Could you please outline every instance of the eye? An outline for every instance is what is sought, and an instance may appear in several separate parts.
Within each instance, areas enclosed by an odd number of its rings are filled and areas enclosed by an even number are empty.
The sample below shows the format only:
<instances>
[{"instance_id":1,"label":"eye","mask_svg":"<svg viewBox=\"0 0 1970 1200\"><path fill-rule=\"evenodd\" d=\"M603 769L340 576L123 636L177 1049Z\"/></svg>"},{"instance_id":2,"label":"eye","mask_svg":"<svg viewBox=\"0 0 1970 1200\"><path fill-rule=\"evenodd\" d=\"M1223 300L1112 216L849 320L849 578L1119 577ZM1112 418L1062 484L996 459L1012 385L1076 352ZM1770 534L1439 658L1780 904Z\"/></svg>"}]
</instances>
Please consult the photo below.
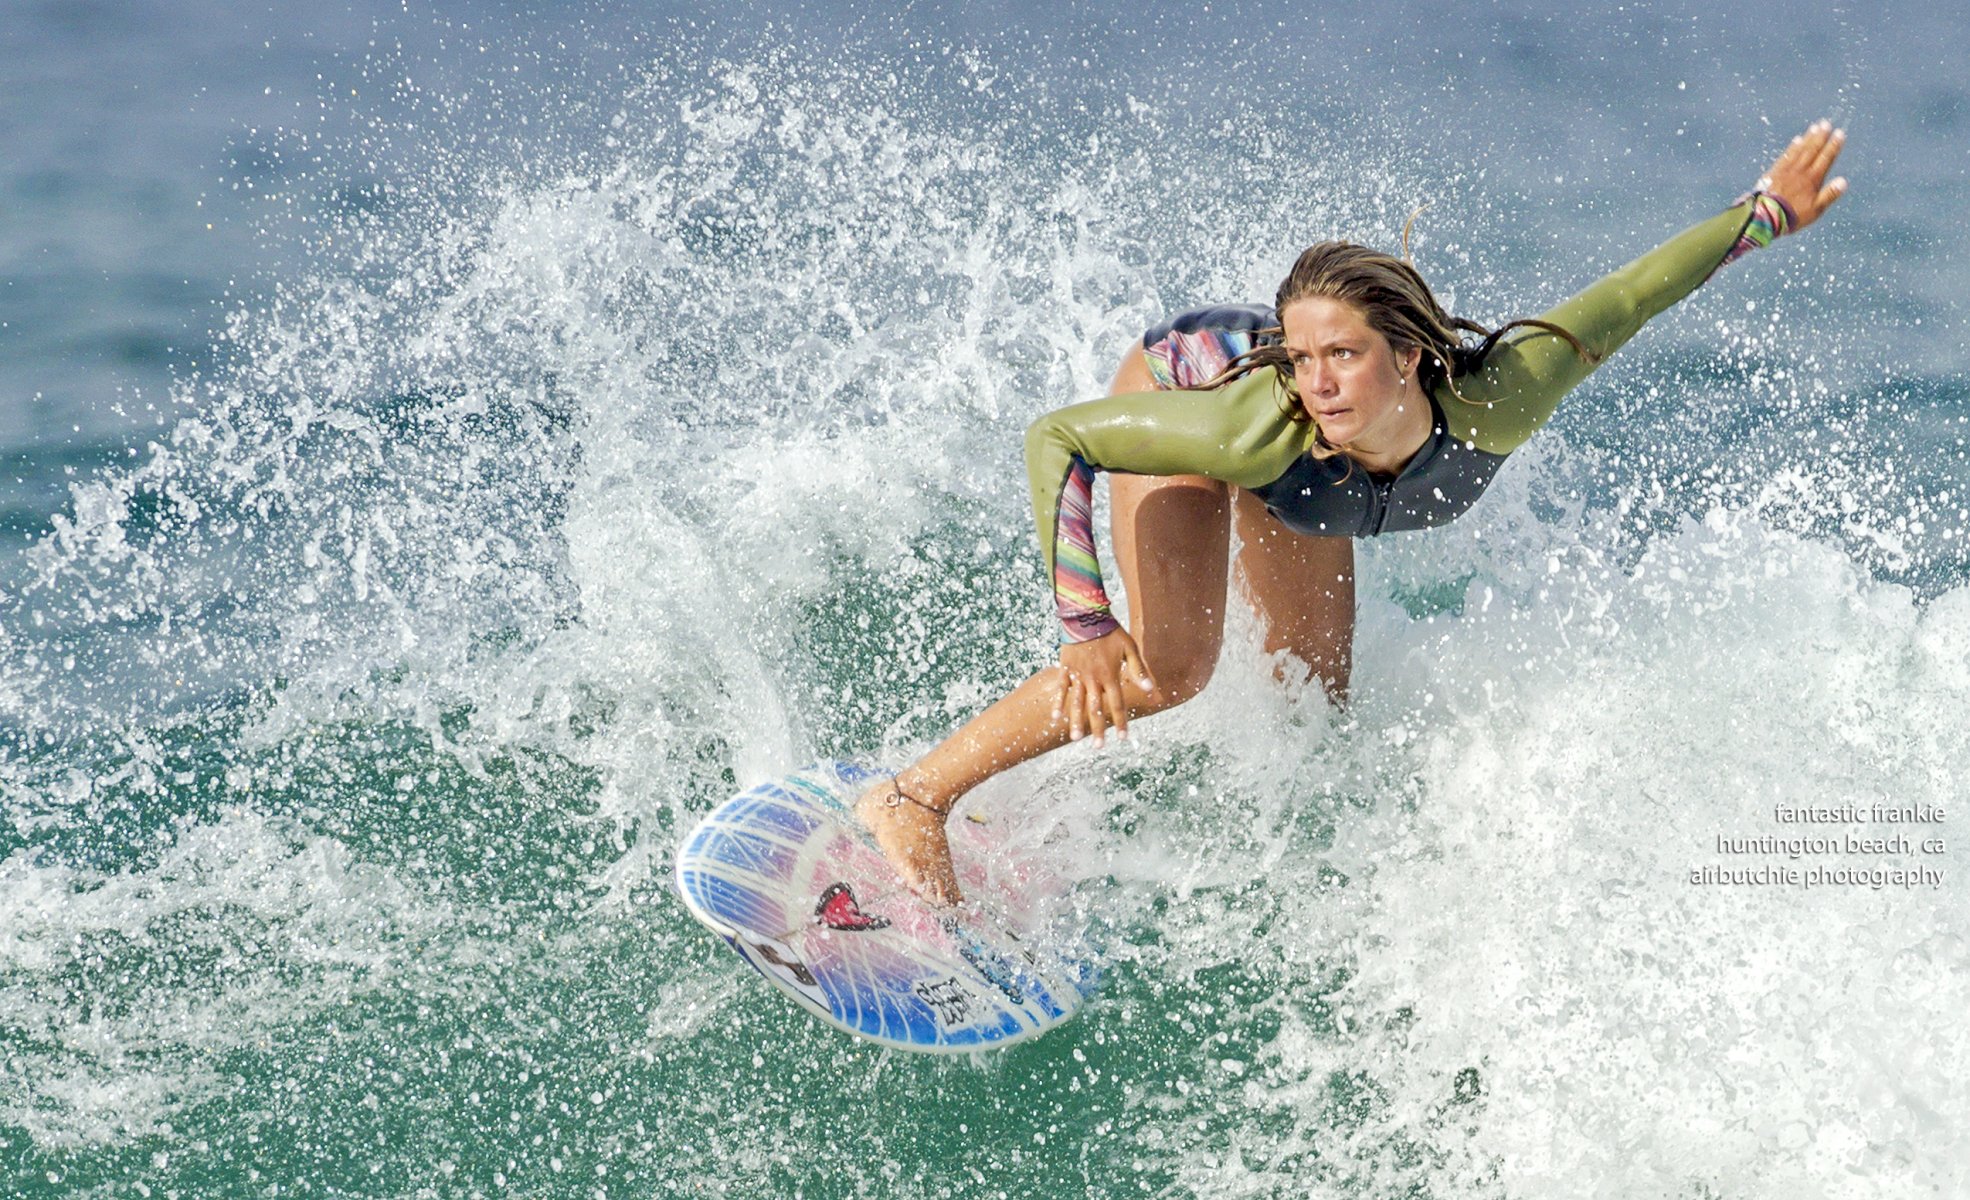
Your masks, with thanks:
<instances>
[{"instance_id":1,"label":"eye","mask_svg":"<svg viewBox=\"0 0 1970 1200\"><path fill-rule=\"evenodd\" d=\"M1333 351L1334 356L1341 359L1347 359L1353 357L1356 352L1350 348L1344 347L1336 347Z\"/></svg>"}]
</instances>

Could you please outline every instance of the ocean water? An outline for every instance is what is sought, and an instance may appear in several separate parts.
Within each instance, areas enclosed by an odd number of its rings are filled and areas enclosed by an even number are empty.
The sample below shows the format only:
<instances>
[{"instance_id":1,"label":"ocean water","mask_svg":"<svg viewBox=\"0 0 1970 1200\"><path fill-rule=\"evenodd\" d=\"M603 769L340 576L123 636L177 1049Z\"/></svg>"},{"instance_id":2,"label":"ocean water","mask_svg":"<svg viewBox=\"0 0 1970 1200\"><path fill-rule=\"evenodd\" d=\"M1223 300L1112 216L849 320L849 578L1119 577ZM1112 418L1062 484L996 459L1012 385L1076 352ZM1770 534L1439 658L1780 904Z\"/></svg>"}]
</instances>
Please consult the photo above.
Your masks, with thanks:
<instances>
[{"instance_id":1,"label":"ocean water","mask_svg":"<svg viewBox=\"0 0 1970 1200\"><path fill-rule=\"evenodd\" d=\"M1970 752L1970 389L1962 357L1970 76L1963 8L1823 6L1779 20L1689 3L1548 11L1410 0L1372 16L1255 5L833 4L243 7L179 0L149 7L23 3L4 24L0 178L0 1190L15 1196L668 1197L1954 1197L1970 1192L1970 924L1960 838ZM845 755L900 765L1052 653L1018 449L1034 416L1098 391L1142 327L1187 304L1266 297L1301 245L1334 235L1390 246L1420 203L1415 258L1454 310L1488 322L1534 312L1742 192L1796 127L1824 112L1849 128L1851 193L1822 226L1731 267L1620 352L1455 526L1360 544L1356 698L1346 713L1275 684L1250 614L1236 614L1211 688L1111 752L1062 751L979 788L971 810L1036 832L1104 948L1102 993L1062 1031L1000 1053L947 1062L888 1053L820 1027L756 981L682 910L667 872L681 830L724 796L803 761ZM1718 839L1826 836L1779 809L1942 807L1899 854L1721 853ZM1862 869L1817 886L1692 883L1715 866Z\"/></svg>"}]
</instances>

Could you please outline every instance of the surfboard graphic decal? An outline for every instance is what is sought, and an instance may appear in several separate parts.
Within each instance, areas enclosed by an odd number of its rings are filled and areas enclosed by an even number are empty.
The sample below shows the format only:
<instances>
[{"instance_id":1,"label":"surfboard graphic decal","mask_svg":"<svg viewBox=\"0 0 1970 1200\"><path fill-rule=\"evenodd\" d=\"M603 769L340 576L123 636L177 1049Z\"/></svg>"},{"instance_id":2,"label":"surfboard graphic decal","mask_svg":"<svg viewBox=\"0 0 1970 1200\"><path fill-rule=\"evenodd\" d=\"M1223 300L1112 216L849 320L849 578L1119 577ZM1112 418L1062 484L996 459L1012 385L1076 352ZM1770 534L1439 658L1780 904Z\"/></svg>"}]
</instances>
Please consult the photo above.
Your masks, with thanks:
<instances>
[{"instance_id":1,"label":"surfboard graphic decal","mask_svg":"<svg viewBox=\"0 0 1970 1200\"><path fill-rule=\"evenodd\" d=\"M850 886L844 882L835 882L822 893L815 909L816 921L831 929L857 932L889 928L890 922L887 918L863 913Z\"/></svg>"}]
</instances>

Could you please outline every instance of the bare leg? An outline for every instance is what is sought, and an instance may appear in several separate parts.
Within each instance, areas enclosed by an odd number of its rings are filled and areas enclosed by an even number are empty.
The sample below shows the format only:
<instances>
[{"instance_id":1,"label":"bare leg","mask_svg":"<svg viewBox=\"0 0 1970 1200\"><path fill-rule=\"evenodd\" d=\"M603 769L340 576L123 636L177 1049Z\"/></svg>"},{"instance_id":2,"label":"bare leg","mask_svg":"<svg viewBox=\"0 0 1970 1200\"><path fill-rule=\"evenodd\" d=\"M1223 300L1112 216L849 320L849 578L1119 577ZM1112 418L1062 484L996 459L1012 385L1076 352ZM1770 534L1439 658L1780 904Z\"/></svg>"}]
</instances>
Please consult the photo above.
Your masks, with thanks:
<instances>
[{"instance_id":1,"label":"bare leg","mask_svg":"<svg viewBox=\"0 0 1970 1200\"><path fill-rule=\"evenodd\" d=\"M1196 694L1208 680L1220 647L1229 558L1229 487L1199 476L1157 477L1111 476L1111 517L1117 561L1130 602L1131 631L1159 688L1151 693L1125 677L1122 691L1132 719L1166 709ZM1060 668L1051 666L1035 674L898 775L895 784L881 783L860 798L856 811L905 880L934 901L955 902L959 897L944 829L944 816L964 793L999 772L1069 742L1069 721L1052 713ZM1110 392L1150 390L1154 385L1138 351L1127 354Z\"/></svg>"},{"instance_id":2,"label":"bare leg","mask_svg":"<svg viewBox=\"0 0 1970 1200\"><path fill-rule=\"evenodd\" d=\"M1261 500L1242 489L1234 489L1233 514L1242 546L1237 556L1237 575L1241 590L1266 625L1265 648L1269 654L1286 649L1317 676L1334 704L1345 705L1351 668L1355 606L1352 538L1342 537L1306 537L1286 529L1267 513Z\"/></svg>"}]
</instances>

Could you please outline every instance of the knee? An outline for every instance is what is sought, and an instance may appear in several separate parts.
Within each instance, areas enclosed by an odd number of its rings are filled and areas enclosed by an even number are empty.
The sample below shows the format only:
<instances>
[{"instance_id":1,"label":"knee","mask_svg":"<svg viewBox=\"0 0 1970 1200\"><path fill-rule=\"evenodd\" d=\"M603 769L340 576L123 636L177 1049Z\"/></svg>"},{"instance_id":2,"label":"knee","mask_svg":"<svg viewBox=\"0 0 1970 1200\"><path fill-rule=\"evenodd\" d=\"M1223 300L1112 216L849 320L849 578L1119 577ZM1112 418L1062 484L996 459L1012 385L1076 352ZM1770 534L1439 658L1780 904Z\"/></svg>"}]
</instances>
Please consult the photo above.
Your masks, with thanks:
<instances>
[{"instance_id":1,"label":"knee","mask_svg":"<svg viewBox=\"0 0 1970 1200\"><path fill-rule=\"evenodd\" d=\"M1145 694L1141 711L1146 714L1158 712L1173 708L1195 697L1208 684L1215 667L1215 661L1200 656L1165 662L1149 662L1148 666L1157 686Z\"/></svg>"}]
</instances>

